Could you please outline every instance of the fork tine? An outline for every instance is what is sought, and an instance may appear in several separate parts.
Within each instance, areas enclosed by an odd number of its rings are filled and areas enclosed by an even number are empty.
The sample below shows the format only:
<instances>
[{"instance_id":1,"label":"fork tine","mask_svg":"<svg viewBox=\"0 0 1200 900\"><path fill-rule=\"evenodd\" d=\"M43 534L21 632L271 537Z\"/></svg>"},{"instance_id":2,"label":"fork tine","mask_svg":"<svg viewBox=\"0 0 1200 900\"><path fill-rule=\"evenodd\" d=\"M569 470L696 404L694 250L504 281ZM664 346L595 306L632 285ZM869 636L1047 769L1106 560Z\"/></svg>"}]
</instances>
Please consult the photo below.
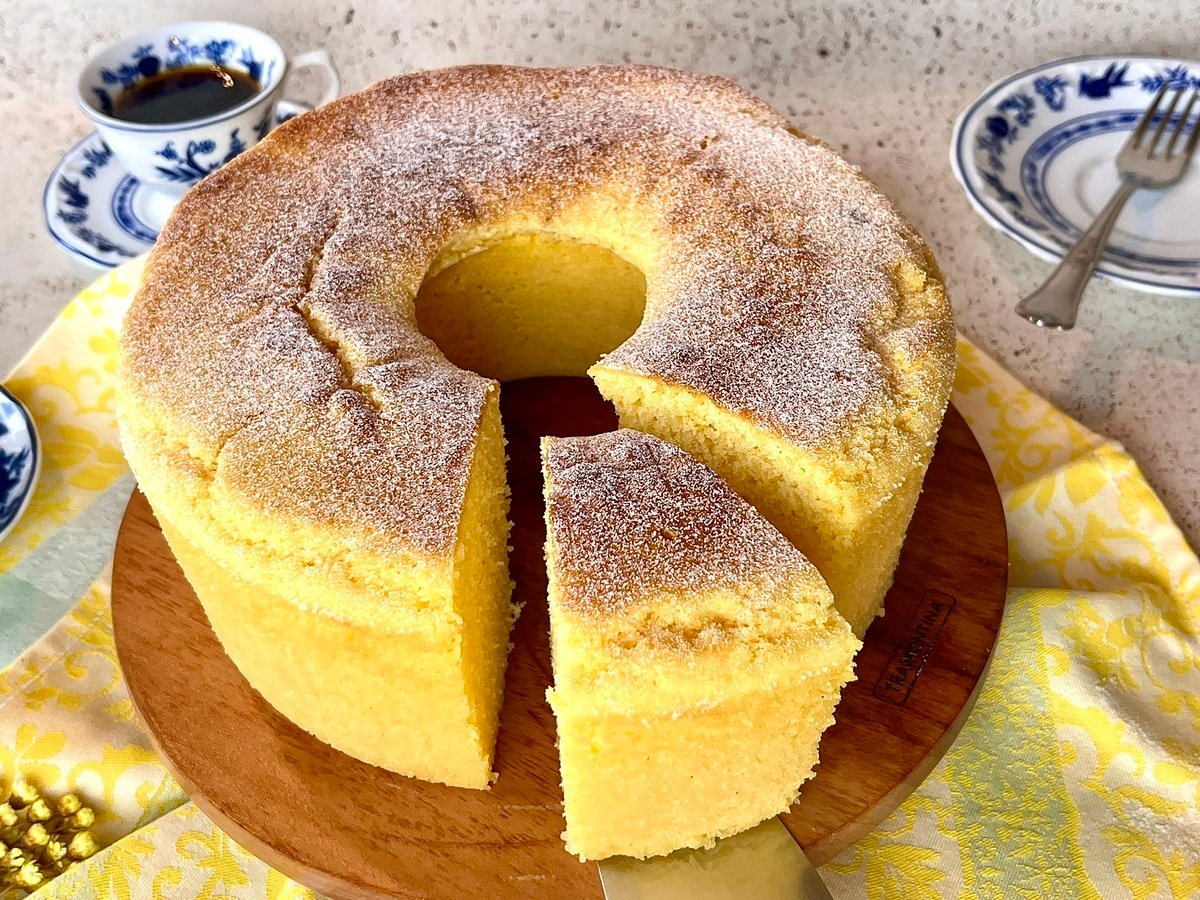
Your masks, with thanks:
<instances>
[{"instance_id":1,"label":"fork tine","mask_svg":"<svg viewBox=\"0 0 1200 900\"><path fill-rule=\"evenodd\" d=\"M1185 88L1179 88L1175 92L1167 109L1162 115L1158 126L1154 133L1153 138L1146 149L1147 155L1153 155L1154 151L1173 116L1175 108L1184 92Z\"/></svg>"},{"instance_id":2,"label":"fork tine","mask_svg":"<svg viewBox=\"0 0 1200 900\"><path fill-rule=\"evenodd\" d=\"M1150 105L1139 120L1135 129L1127 140L1125 147L1136 149L1140 147L1143 136L1148 126L1154 117L1160 102L1168 87L1168 83L1165 80L1155 95Z\"/></svg>"},{"instance_id":3,"label":"fork tine","mask_svg":"<svg viewBox=\"0 0 1200 900\"><path fill-rule=\"evenodd\" d=\"M1187 161L1195 152L1200 141L1200 121L1197 121L1193 128L1191 135L1184 149L1182 154ZM1193 95L1193 100L1196 98Z\"/></svg>"},{"instance_id":4,"label":"fork tine","mask_svg":"<svg viewBox=\"0 0 1200 900\"><path fill-rule=\"evenodd\" d=\"M1189 99L1172 134L1170 141L1165 152L1165 157L1170 159L1176 145L1186 132L1190 114L1200 94L1200 88L1194 89ZM1192 139L1185 147L1185 153L1190 154L1196 145L1195 135L1200 133L1200 122L1193 131Z\"/></svg>"}]
</instances>

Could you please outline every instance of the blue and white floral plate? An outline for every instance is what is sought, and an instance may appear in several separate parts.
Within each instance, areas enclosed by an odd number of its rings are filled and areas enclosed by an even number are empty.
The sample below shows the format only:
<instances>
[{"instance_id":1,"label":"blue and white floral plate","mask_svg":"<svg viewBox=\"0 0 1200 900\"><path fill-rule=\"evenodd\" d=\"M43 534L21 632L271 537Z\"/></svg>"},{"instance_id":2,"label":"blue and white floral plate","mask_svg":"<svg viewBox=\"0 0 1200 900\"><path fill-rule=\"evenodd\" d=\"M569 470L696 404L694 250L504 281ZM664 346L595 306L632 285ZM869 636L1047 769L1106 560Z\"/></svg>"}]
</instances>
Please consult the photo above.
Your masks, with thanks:
<instances>
[{"instance_id":1,"label":"blue and white floral plate","mask_svg":"<svg viewBox=\"0 0 1200 900\"><path fill-rule=\"evenodd\" d=\"M957 120L951 145L951 166L973 206L993 226L1043 258L1057 262L1091 222L1118 186L1116 155L1163 81L1181 87L1200 87L1200 63L1175 59L1127 55L1083 57L1061 60L1010 76L990 86ZM1181 182L1164 191L1136 191L1118 222L1097 274L1111 281L1152 293L1200 296L1200 162L1194 162Z\"/></svg>"},{"instance_id":2,"label":"blue and white floral plate","mask_svg":"<svg viewBox=\"0 0 1200 900\"><path fill-rule=\"evenodd\" d=\"M98 133L94 132L69 149L51 174L43 191L43 208L46 225L51 236L74 259L98 272L118 265L149 250L178 199L150 189L126 171ZM277 104L275 125L279 124L309 109L304 104L283 100Z\"/></svg>"},{"instance_id":3,"label":"blue and white floral plate","mask_svg":"<svg viewBox=\"0 0 1200 900\"><path fill-rule=\"evenodd\" d=\"M40 473L41 456L40 447L33 419L23 405L0 385L0 541L9 533L27 507L32 496Z\"/></svg>"}]
</instances>

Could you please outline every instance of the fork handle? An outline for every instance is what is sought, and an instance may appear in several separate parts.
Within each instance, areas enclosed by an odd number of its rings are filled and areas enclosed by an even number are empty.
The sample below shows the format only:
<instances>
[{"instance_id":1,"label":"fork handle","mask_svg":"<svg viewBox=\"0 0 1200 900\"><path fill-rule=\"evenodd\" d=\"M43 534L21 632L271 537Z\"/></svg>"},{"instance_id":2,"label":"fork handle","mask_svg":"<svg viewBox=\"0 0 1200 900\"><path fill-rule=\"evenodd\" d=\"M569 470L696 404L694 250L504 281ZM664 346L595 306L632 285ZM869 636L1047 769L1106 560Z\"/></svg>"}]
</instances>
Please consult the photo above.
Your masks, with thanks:
<instances>
[{"instance_id":1,"label":"fork handle","mask_svg":"<svg viewBox=\"0 0 1200 900\"><path fill-rule=\"evenodd\" d=\"M1036 325L1061 330L1073 328L1085 288L1100 259L1112 230L1126 202L1139 186L1133 179L1125 179L1090 226L1064 257L1062 261L1042 286L1019 302L1016 308L1017 313Z\"/></svg>"}]
</instances>

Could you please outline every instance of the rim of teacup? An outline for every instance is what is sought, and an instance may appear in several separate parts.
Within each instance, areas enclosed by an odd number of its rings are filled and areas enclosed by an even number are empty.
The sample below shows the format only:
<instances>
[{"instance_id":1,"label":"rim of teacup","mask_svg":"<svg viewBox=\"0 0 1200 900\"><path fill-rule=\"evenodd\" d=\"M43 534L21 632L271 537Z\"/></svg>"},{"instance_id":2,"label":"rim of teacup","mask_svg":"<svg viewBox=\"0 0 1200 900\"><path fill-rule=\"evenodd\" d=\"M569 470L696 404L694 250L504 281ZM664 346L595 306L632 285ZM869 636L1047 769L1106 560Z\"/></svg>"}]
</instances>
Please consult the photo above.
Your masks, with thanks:
<instances>
[{"instance_id":1,"label":"rim of teacup","mask_svg":"<svg viewBox=\"0 0 1200 900\"><path fill-rule=\"evenodd\" d=\"M268 34L252 26L221 20L197 20L177 22L142 31L106 46L91 56L78 77L75 87L75 101L85 115L99 125L118 131L160 133L213 125L237 116L258 105L278 89L282 83L287 67L287 58L280 44ZM90 96L93 88L105 86L99 76L99 70L114 59L125 61L133 51L147 42L173 36L185 30L220 29L252 36L268 47L278 63L267 82L263 82L259 91L236 106L208 116L166 123L134 123L111 116L97 108Z\"/></svg>"}]
</instances>

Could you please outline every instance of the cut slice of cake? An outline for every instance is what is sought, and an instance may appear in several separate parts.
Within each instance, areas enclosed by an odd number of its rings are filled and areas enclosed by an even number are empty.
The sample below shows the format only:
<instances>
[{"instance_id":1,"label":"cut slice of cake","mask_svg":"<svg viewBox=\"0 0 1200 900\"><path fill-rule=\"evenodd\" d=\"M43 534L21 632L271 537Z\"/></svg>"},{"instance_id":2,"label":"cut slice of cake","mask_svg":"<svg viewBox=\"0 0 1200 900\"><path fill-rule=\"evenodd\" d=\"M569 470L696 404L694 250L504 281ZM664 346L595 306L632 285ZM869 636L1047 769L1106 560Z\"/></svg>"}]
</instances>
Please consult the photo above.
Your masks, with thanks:
<instances>
[{"instance_id":1,"label":"cut slice of cake","mask_svg":"<svg viewBox=\"0 0 1200 900\"><path fill-rule=\"evenodd\" d=\"M549 603L554 680L547 696L556 716L565 804L567 849L582 859L665 854L682 847L704 847L787 809L817 762L819 737L831 723L842 686L852 678L853 657L860 647L818 571L750 505L734 493L716 473L679 448L637 431L622 430L590 437L544 439L542 447L546 502Z\"/></svg>"}]
</instances>

